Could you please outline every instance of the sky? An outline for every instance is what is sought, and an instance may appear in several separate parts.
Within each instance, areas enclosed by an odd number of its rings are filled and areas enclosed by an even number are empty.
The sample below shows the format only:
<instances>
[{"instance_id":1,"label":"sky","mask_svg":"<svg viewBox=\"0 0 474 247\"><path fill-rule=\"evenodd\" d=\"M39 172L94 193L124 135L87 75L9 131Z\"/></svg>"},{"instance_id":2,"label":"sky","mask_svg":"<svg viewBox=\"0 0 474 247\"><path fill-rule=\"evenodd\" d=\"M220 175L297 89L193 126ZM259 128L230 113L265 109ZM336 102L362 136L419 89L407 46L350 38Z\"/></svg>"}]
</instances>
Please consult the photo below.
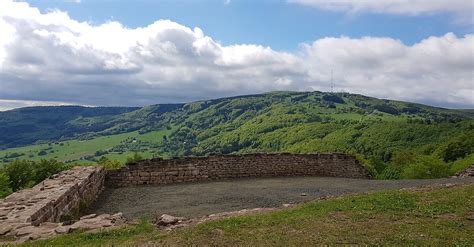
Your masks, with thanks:
<instances>
[{"instance_id":1,"label":"sky","mask_svg":"<svg viewBox=\"0 0 474 247\"><path fill-rule=\"evenodd\" d=\"M334 91L357 93L375 97L409 101L450 108L474 108L474 1L470 0L280 0L245 0L153 1L149 0L129 1L108 0L22 1L0 0L0 111L25 106L70 104L94 106L139 106L162 103L179 103L205 99L281 90L304 91L330 91L331 71L334 71Z\"/></svg>"}]
</instances>

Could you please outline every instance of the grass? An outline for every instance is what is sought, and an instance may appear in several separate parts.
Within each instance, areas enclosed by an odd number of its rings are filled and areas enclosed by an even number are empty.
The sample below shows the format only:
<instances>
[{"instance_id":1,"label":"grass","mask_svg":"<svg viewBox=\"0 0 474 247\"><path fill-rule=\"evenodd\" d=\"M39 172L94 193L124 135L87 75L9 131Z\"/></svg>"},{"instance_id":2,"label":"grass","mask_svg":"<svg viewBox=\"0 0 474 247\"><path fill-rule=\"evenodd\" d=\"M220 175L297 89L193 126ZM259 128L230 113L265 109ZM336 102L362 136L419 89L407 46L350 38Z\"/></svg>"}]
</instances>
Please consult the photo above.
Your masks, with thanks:
<instances>
[{"instance_id":1,"label":"grass","mask_svg":"<svg viewBox=\"0 0 474 247\"><path fill-rule=\"evenodd\" d=\"M417 245L438 246L474 246L474 184L456 187L439 189L414 191L406 190L395 190L348 196L322 201L311 202L294 208L268 213L234 217L206 223L169 233L156 229L147 221L142 221L139 225L95 233L76 233L47 240L28 243L24 246L113 246L124 245L133 246L148 243L167 246L307 246L318 244L343 245L351 244L407 246Z\"/></svg>"}]
</instances>

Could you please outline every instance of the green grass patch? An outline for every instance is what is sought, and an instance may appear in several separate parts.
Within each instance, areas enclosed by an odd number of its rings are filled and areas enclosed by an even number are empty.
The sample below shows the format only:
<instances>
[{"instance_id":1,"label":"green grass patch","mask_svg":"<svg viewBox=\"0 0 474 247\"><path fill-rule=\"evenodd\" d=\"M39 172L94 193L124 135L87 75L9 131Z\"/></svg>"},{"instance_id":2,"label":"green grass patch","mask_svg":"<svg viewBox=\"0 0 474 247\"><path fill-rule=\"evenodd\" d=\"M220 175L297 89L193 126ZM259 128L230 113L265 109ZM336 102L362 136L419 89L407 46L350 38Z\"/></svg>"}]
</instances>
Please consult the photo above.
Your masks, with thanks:
<instances>
[{"instance_id":1,"label":"green grass patch","mask_svg":"<svg viewBox=\"0 0 474 247\"><path fill-rule=\"evenodd\" d=\"M74 140L58 142L54 142L47 144L40 144L27 146L19 148L13 148L0 151L0 158L15 153L22 155L15 158L32 160L36 161L42 159L55 159L63 162L72 160L76 163L90 162L91 161L78 160L82 157L89 156L94 156L97 151L102 151L112 149L112 148L125 142L134 142L130 140L134 140L141 141L140 146L145 146L148 144L158 143L162 141L164 136L169 135L174 129L166 129L158 131L154 131L143 134L139 134L137 131L120 134L98 137L87 140ZM136 152L125 150L124 152L116 153L111 153L99 156L105 156L110 159L118 160L122 162L126 161L127 157L131 156ZM152 158L154 149L149 149L138 152L145 158Z\"/></svg>"}]
</instances>

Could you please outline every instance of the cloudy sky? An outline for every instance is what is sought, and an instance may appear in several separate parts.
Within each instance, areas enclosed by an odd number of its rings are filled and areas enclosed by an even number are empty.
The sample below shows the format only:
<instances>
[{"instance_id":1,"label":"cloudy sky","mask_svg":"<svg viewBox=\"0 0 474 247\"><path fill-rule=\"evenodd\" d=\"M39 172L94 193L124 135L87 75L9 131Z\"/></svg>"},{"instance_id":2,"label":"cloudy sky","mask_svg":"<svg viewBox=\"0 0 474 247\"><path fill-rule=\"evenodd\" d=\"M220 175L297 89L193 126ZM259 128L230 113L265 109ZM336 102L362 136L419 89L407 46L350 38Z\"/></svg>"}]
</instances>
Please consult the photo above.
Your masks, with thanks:
<instances>
[{"instance_id":1,"label":"cloudy sky","mask_svg":"<svg viewBox=\"0 0 474 247\"><path fill-rule=\"evenodd\" d=\"M106 1L86 0L17 2L8 0L0 0L0 110L33 105L56 105L60 104L141 106L150 104L186 102L196 100L281 90L312 91L329 91L331 74L333 69L335 90L391 99L410 101L451 108L474 108L474 2L470 0L324 0L252 1L248 0L154 1Z\"/></svg>"}]
</instances>

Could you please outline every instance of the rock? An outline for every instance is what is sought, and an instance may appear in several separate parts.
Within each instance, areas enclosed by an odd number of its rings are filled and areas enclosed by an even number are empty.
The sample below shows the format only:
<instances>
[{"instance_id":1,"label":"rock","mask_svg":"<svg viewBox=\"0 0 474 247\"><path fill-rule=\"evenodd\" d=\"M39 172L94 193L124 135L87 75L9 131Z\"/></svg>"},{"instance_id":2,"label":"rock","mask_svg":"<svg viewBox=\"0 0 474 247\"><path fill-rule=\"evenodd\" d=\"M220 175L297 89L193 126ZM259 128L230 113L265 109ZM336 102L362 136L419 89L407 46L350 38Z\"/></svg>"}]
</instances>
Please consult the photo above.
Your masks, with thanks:
<instances>
[{"instance_id":1,"label":"rock","mask_svg":"<svg viewBox=\"0 0 474 247\"><path fill-rule=\"evenodd\" d=\"M54 230L55 232L55 233L59 234L63 234L72 232L71 227L67 226L63 226L59 227Z\"/></svg>"},{"instance_id":2,"label":"rock","mask_svg":"<svg viewBox=\"0 0 474 247\"><path fill-rule=\"evenodd\" d=\"M87 215L80 217L80 220L93 218L97 217L97 214L90 214L88 215Z\"/></svg>"},{"instance_id":3,"label":"rock","mask_svg":"<svg viewBox=\"0 0 474 247\"><path fill-rule=\"evenodd\" d=\"M0 225L0 236L4 235L8 233L12 230L13 230L13 226L11 225Z\"/></svg>"},{"instance_id":4,"label":"rock","mask_svg":"<svg viewBox=\"0 0 474 247\"><path fill-rule=\"evenodd\" d=\"M300 196L307 196L307 194L305 193L301 193Z\"/></svg>"},{"instance_id":5,"label":"rock","mask_svg":"<svg viewBox=\"0 0 474 247\"><path fill-rule=\"evenodd\" d=\"M170 215L164 214L159 217L159 218L154 221L155 224L162 226L166 226L171 225L182 222L186 218L172 216Z\"/></svg>"},{"instance_id":6,"label":"rock","mask_svg":"<svg viewBox=\"0 0 474 247\"><path fill-rule=\"evenodd\" d=\"M457 173L456 173L455 177L474 177L474 164L472 164L472 165L464 170Z\"/></svg>"}]
</instances>

